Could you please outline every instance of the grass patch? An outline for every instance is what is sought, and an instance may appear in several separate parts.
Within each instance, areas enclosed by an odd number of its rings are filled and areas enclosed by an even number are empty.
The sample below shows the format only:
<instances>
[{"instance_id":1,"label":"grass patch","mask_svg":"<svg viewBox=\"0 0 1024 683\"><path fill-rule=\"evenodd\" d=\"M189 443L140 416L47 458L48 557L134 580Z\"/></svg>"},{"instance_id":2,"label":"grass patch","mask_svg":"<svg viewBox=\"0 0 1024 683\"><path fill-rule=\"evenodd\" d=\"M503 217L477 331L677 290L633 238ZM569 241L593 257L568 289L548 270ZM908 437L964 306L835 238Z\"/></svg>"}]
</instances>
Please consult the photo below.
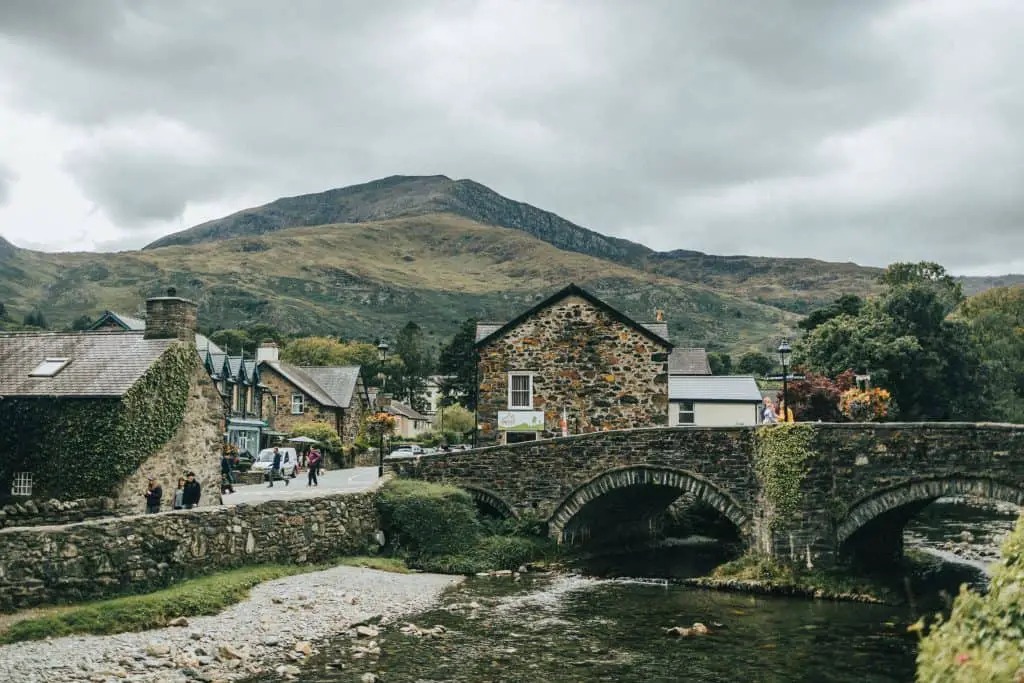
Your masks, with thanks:
<instances>
[{"instance_id":1,"label":"grass patch","mask_svg":"<svg viewBox=\"0 0 1024 683\"><path fill-rule=\"evenodd\" d=\"M362 568L366 568L395 573L404 574L412 573L412 571L401 558L395 557L371 556L358 556L356 557L345 557L338 560L338 565Z\"/></svg>"},{"instance_id":2,"label":"grass patch","mask_svg":"<svg viewBox=\"0 0 1024 683\"><path fill-rule=\"evenodd\" d=\"M12 623L6 631L0 634L0 644L87 633L101 635L161 628L175 618L218 614L226 608L245 599L253 586L266 581L302 573L324 569L324 565L263 565L232 570L205 577L184 581L177 585L148 594L129 596L60 608L49 614Z\"/></svg>"},{"instance_id":3,"label":"grass patch","mask_svg":"<svg viewBox=\"0 0 1024 683\"><path fill-rule=\"evenodd\" d=\"M772 592L802 593L830 598L866 598L870 600L889 603L902 599L899 588L890 577L884 578L858 574L840 569L829 570L800 568L778 563L768 557L749 554L717 567L710 575L711 583L731 582L755 584Z\"/></svg>"}]
</instances>

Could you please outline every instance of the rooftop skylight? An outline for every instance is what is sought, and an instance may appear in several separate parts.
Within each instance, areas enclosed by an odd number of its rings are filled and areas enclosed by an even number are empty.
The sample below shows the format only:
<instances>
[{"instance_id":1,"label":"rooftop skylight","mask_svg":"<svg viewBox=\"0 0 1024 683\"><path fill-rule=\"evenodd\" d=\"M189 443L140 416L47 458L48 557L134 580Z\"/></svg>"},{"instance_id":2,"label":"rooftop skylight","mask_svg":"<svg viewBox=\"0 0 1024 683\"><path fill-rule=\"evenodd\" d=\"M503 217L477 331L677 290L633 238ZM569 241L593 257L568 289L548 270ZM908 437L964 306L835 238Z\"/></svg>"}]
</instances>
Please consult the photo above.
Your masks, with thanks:
<instances>
[{"instance_id":1,"label":"rooftop skylight","mask_svg":"<svg viewBox=\"0 0 1024 683\"><path fill-rule=\"evenodd\" d=\"M70 362L70 358L47 358L34 368L29 374L30 377L53 377L65 368Z\"/></svg>"}]
</instances>

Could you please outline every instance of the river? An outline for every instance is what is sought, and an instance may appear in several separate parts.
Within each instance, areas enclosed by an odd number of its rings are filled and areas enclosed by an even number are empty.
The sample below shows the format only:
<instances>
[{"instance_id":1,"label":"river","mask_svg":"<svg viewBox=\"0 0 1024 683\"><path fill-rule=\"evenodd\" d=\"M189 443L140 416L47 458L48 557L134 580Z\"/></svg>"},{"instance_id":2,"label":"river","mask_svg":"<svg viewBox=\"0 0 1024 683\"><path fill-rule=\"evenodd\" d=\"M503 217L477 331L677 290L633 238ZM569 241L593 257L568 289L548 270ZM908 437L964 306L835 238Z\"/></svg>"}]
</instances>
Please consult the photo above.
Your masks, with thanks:
<instances>
[{"instance_id":1,"label":"river","mask_svg":"<svg viewBox=\"0 0 1024 683\"><path fill-rule=\"evenodd\" d=\"M585 562L583 575L526 575L517 581L506 577L469 580L446 595L442 607L410 619L421 627L443 626L447 632L437 638L402 634L398 623L381 626L380 655L359 656L359 641L338 638L304 668L298 680L308 683L359 681L364 672L376 672L382 682L536 683L694 681L712 682L905 683L913 680L917 637L906 630L922 613L942 605L937 591L944 581L950 590L963 579L984 585L984 564L995 557L1000 538L1012 528L1016 516L1009 511L979 510L959 504L937 502L907 527L906 544L943 557L942 570L925 585L916 586L912 604L898 607L743 595L694 589L671 583L671 579L700 574L722 559L716 548L677 547L626 556L598 558ZM696 621L707 626L709 634L685 638L667 637L666 628L693 625Z\"/></svg>"}]
</instances>

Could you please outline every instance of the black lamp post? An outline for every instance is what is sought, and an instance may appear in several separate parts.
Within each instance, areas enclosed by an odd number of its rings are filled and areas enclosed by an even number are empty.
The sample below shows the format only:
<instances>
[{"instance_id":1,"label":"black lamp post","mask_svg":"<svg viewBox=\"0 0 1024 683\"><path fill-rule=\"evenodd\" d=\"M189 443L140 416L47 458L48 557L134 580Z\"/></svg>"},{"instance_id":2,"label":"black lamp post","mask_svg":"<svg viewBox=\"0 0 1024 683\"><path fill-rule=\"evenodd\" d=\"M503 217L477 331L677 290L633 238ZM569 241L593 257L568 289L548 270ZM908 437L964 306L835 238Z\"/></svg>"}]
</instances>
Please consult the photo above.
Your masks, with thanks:
<instances>
[{"instance_id":1,"label":"black lamp post","mask_svg":"<svg viewBox=\"0 0 1024 683\"><path fill-rule=\"evenodd\" d=\"M782 421L787 423L788 419L788 366L791 349L787 339L783 339L777 350L779 354L782 368L783 389L782 408Z\"/></svg>"},{"instance_id":2,"label":"black lamp post","mask_svg":"<svg viewBox=\"0 0 1024 683\"><path fill-rule=\"evenodd\" d=\"M380 362L380 371L378 374L380 385L378 389L378 398L383 391L386 381L386 377L384 373L384 365L389 347L385 341L381 340L378 345L378 358ZM384 471L384 455L383 451L384 445L384 431L383 426L381 424L379 438L379 455L378 478L383 477Z\"/></svg>"}]
</instances>

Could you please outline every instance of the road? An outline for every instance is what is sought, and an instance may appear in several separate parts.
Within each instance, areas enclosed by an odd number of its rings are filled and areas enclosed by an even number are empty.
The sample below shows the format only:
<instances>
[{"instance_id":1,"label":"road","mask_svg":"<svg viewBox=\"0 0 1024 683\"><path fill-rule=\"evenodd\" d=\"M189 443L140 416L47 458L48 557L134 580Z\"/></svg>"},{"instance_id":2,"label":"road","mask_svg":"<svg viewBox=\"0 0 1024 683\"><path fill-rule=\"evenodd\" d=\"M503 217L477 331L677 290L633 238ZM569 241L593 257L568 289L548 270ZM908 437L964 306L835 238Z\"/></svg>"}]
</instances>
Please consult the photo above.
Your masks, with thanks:
<instances>
[{"instance_id":1,"label":"road","mask_svg":"<svg viewBox=\"0 0 1024 683\"><path fill-rule=\"evenodd\" d=\"M223 497L224 504L257 503L272 500L289 500L315 497L339 493L350 493L364 491L377 482L378 467L360 467L358 468L329 470L320 474L318 487L307 487L307 472L303 471L287 485L282 481L275 481L274 486L269 488L266 484L236 485L234 494L227 493Z\"/></svg>"}]
</instances>

